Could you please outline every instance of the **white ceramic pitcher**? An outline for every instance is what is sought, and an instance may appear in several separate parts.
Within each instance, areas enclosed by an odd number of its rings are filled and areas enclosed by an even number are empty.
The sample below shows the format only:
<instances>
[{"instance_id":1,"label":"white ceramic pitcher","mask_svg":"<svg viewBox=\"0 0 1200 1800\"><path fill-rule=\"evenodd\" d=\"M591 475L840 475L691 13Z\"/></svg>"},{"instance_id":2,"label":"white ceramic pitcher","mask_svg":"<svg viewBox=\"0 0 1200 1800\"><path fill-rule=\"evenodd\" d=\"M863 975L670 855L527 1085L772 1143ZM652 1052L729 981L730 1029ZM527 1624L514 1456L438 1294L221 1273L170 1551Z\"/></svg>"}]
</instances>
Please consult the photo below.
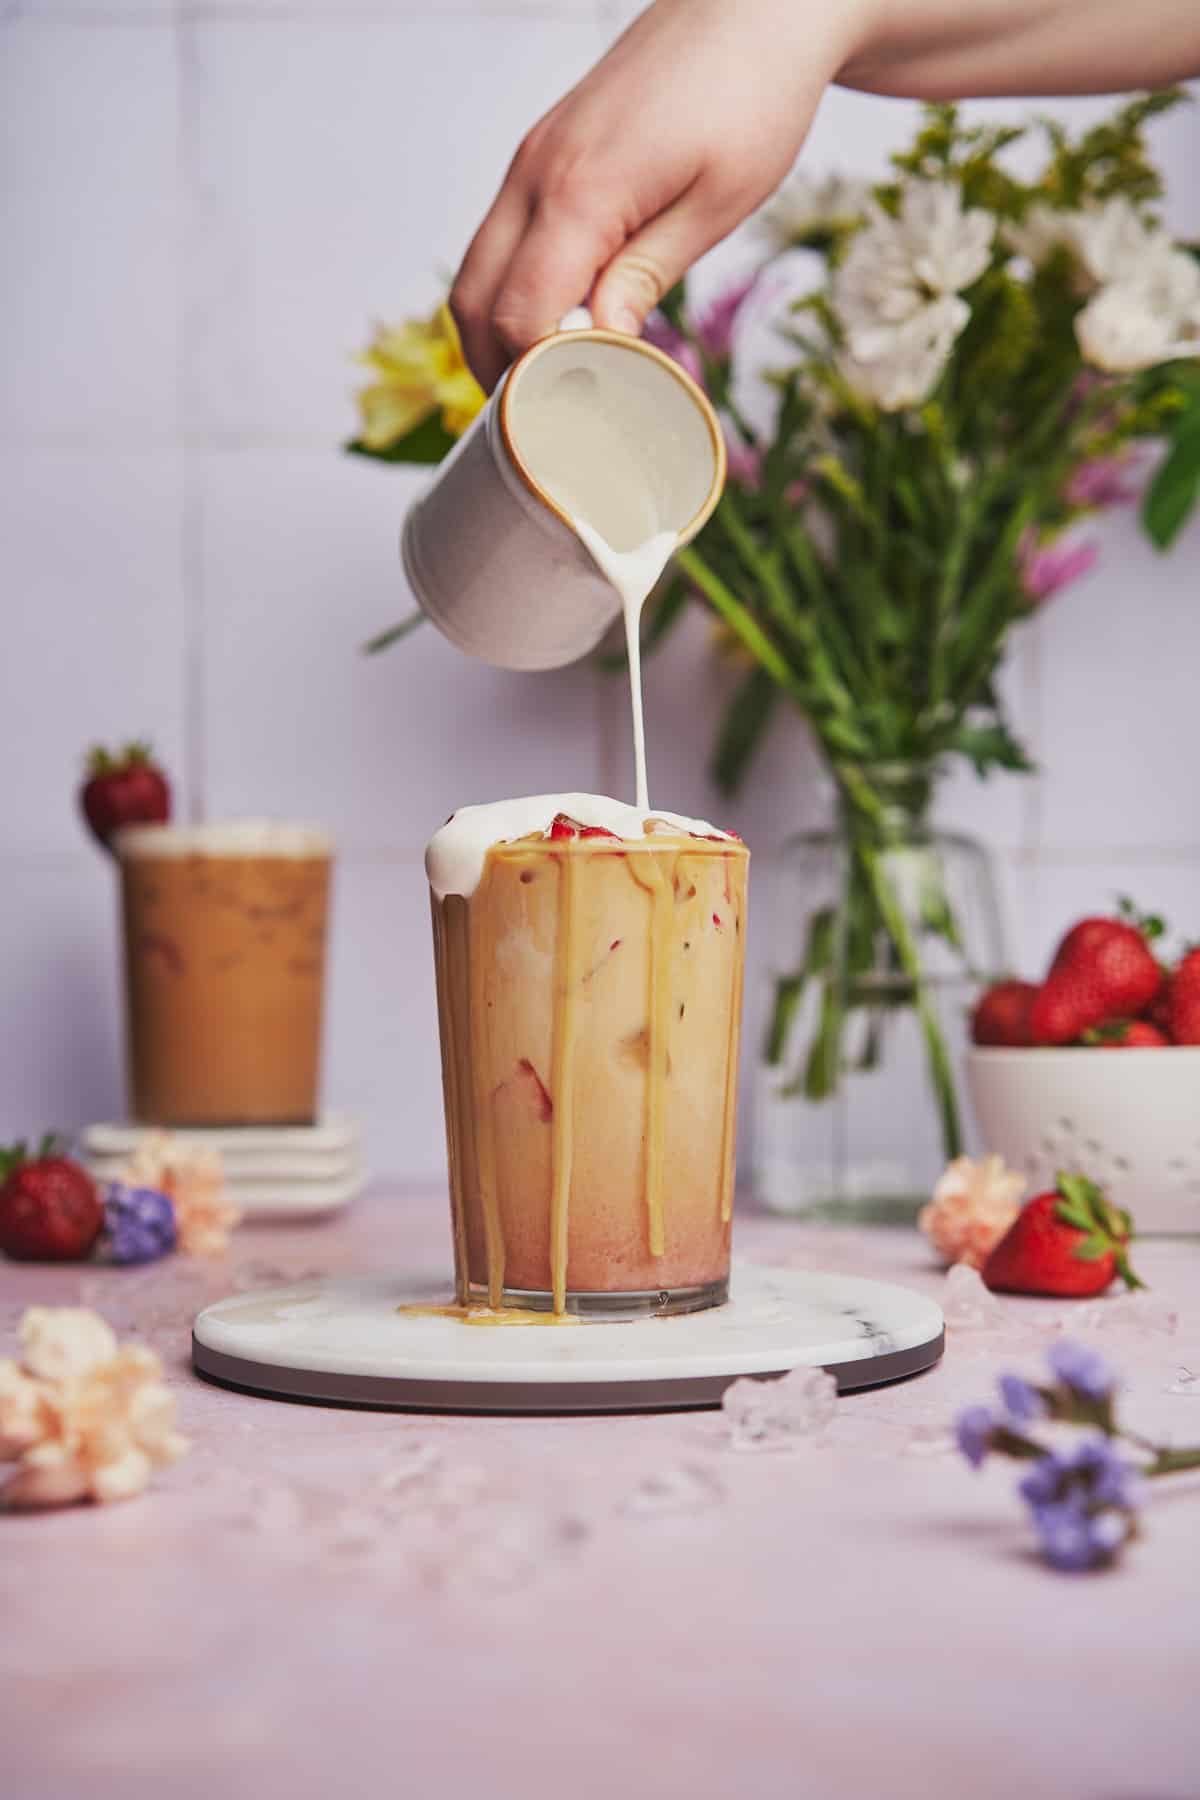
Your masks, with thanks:
<instances>
[{"instance_id":1,"label":"white ceramic pitcher","mask_svg":"<svg viewBox=\"0 0 1200 1800\"><path fill-rule=\"evenodd\" d=\"M522 670L548 669L575 661L596 646L619 612L619 601L569 521L582 515L616 550L631 549L658 531L674 530L684 544L698 532L719 499L725 476L725 446L718 420L706 395L672 359L640 339L591 326L557 331L534 345L507 371L498 388L406 516L401 541L403 564L415 598L434 623L458 648L500 667Z\"/></svg>"}]
</instances>

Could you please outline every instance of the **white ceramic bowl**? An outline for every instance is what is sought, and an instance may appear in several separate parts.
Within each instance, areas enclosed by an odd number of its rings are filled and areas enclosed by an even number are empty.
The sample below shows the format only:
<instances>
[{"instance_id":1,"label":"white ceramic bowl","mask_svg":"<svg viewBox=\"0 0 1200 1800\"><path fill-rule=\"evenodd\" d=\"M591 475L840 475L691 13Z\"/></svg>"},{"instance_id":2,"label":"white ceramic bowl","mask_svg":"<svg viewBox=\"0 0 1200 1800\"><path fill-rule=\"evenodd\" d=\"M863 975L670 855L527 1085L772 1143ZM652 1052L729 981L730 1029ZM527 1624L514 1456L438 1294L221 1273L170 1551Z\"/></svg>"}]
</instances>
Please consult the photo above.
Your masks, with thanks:
<instances>
[{"instance_id":1,"label":"white ceramic bowl","mask_svg":"<svg viewBox=\"0 0 1200 1800\"><path fill-rule=\"evenodd\" d=\"M967 1053L968 1083L984 1146L1029 1175L1035 1190L1050 1185L1057 1169L1080 1170L1104 1186L1113 1203L1130 1209L1139 1232L1200 1233L1200 1046L1141 1050L974 1048Z\"/></svg>"}]
</instances>

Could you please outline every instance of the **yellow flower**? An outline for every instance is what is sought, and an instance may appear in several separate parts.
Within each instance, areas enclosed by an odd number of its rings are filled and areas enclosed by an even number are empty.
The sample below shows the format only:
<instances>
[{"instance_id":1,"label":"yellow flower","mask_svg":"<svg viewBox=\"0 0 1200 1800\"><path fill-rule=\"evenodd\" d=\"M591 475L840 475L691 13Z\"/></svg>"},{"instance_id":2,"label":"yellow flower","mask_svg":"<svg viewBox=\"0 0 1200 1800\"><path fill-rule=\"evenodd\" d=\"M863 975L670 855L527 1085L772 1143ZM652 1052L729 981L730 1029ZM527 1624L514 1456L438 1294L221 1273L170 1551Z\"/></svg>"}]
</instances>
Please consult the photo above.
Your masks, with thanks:
<instances>
[{"instance_id":1,"label":"yellow flower","mask_svg":"<svg viewBox=\"0 0 1200 1800\"><path fill-rule=\"evenodd\" d=\"M448 307L444 302L427 321L411 320L395 328L379 327L369 348L359 359L378 374L378 379L358 393L364 444L373 451L389 448L439 408L446 431L456 437L461 435L484 405L486 397L465 363L456 326Z\"/></svg>"}]
</instances>

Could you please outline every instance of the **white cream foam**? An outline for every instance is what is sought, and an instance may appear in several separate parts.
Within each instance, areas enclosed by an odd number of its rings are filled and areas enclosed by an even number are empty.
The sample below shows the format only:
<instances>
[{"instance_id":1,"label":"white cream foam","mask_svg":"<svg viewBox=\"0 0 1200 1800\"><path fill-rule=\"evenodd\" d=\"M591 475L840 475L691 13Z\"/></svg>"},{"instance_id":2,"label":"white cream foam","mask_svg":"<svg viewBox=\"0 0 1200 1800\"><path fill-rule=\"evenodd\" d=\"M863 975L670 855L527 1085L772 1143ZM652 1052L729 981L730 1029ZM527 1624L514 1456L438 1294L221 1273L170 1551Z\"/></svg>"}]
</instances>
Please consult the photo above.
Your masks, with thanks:
<instances>
[{"instance_id":1,"label":"white cream foam","mask_svg":"<svg viewBox=\"0 0 1200 1800\"><path fill-rule=\"evenodd\" d=\"M431 839L424 859L430 886L439 899L451 894L469 897L478 886L490 847L548 830L555 816L562 812L582 825L602 828L627 841L646 839L646 817L665 821L685 834L731 840L731 836L705 821L657 810L649 815L642 809L600 795L566 793L522 798L460 808Z\"/></svg>"},{"instance_id":2,"label":"white cream foam","mask_svg":"<svg viewBox=\"0 0 1200 1800\"><path fill-rule=\"evenodd\" d=\"M176 858L193 855L298 858L332 854L333 838L319 827L257 819L246 819L190 825L154 824L125 827L113 835L112 844L118 856L161 857Z\"/></svg>"}]
</instances>

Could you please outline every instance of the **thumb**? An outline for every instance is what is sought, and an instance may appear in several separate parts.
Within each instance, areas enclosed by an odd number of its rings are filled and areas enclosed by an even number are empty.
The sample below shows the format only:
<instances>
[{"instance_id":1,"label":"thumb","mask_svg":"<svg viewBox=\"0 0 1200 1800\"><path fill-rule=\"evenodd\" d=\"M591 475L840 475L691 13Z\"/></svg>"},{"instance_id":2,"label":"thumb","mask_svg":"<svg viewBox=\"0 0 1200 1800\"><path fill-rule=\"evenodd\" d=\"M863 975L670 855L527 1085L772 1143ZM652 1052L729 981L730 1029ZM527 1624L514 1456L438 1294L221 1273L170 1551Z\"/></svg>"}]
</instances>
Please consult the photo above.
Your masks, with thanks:
<instances>
[{"instance_id":1,"label":"thumb","mask_svg":"<svg viewBox=\"0 0 1200 1800\"><path fill-rule=\"evenodd\" d=\"M697 259L727 234L736 221L737 214L728 216L706 203L699 181L628 240L604 268L593 285L590 307L597 326L638 335L648 314Z\"/></svg>"}]
</instances>

